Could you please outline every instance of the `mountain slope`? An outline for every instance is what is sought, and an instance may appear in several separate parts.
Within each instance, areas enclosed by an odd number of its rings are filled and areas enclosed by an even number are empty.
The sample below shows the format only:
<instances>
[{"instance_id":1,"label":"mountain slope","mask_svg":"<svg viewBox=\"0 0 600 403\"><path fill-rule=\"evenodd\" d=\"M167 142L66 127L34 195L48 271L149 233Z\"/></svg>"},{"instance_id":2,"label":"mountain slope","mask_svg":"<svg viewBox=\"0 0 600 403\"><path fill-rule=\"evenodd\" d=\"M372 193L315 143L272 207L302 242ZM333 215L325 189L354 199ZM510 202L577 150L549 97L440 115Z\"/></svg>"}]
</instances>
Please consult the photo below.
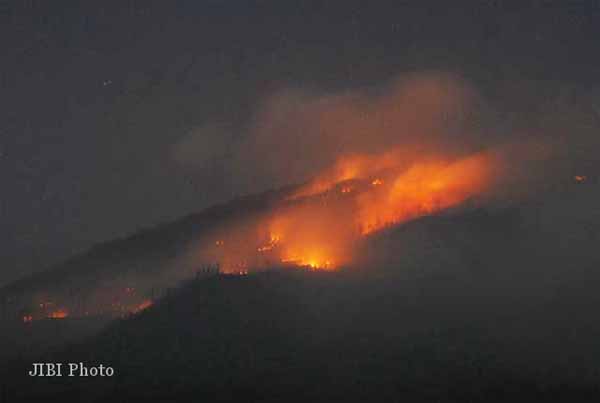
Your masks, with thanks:
<instances>
[{"instance_id":1,"label":"mountain slope","mask_svg":"<svg viewBox=\"0 0 600 403\"><path fill-rule=\"evenodd\" d=\"M192 280L139 315L116 322L96 336L43 357L51 361L97 363L114 366L118 376L108 379L35 379L35 388L24 390L18 387L33 381L16 376L6 395L20 398L85 396L90 401L103 401L109 398L187 401L191 397L211 401L386 401L404 398L411 401L596 401L599 395L598 380L600 326L595 319L600 303L596 289L598 258L595 248L597 232L581 226L576 217L583 216L597 229L596 215L577 209L561 224L552 203L559 205L561 211L590 197L584 190L580 200L547 200L541 215L537 204L493 211L475 210L448 215L428 217L385 231L367 240L365 259L352 268L336 272L274 270L243 276L216 275ZM29 360L12 366L11 374L23 374ZM574 243L561 248L565 237Z\"/></svg>"}]
</instances>

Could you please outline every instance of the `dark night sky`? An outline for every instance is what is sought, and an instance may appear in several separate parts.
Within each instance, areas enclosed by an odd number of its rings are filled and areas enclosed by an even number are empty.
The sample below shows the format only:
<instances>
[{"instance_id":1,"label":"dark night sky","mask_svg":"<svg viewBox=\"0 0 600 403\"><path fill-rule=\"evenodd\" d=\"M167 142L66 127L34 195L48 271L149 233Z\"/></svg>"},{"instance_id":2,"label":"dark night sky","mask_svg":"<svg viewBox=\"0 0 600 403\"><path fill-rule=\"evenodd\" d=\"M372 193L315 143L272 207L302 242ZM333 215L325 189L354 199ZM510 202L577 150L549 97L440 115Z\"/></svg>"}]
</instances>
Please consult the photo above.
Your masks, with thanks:
<instances>
[{"instance_id":1,"label":"dark night sky","mask_svg":"<svg viewBox=\"0 0 600 403\"><path fill-rule=\"evenodd\" d=\"M504 115L509 125L543 127L543 123L528 120L548 98L577 105L598 98L600 7L597 2L526 2L476 1L459 8L453 1L441 9L440 2L280 1L141 1L89 2L16 0L0 3L0 173L1 193L0 284L34 270L40 270L96 243L179 217L235 195L240 190L229 185L226 166L206 164L191 170L174 162L170 150L190 129L211 122L226 124L242 136L259 100L274 89L288 86L333 90L377 84L405 71L440 70L458 73L469 79Z\"/></svg>"}]
</instances>

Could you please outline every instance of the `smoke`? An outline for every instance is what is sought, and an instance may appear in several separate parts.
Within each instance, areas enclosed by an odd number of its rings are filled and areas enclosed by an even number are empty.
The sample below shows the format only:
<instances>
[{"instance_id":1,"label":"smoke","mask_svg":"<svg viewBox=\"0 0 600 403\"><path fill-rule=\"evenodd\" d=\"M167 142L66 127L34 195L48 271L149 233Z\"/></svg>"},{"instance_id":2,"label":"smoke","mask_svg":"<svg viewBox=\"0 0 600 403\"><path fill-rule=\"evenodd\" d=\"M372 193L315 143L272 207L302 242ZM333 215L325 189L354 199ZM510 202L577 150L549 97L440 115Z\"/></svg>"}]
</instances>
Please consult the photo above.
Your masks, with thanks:
<instances>
[{"instance_id":1,"label":"smoke","mask_svg":"<svg viewBox=\"0 0 600 403\"><path fill-rule=\"evenodd\" d=\"M190 277L206 263L218 263L225 272L245 274L252 270L288 264L316 269L334 269L355 263L365 254L359 247L380 231L421 217L475 202L487 206L517 203L533 196L545 203L545 209L535 206L526 211L537 227L544 228L547 239L532 230L532 234L550 244L554 235L568 233L585 251L596 233L587 223L591 217L598 222L598 210L592 211L593 201L600 200L597 188L567 189L569 197L548 198L546 193L562 183L573 185L575 175L591 185L597 182L598 114L592 103L588 114L579 105L555 101L537 104L534 112L522 98L505 98L524 110L516 117L499 112L467 82L459 77L446 74L411 74L378 87L331 93L293 89L278 91L257 104L255 113L250 121L238 127L231 123L215 122L194 129L171 148L171 156L181 165L200 172L207 178L205 191L245 194L289 184L302 184L293 195L258 212L243 211L243 215L219 224L190 243L189 249L155 276L146 274L135 281L125 279L123 283L135 283L139 292ZM399 248L385 244L376 254L380 259L396 255ZM415 252L432 242L404 243L403 255L409 244ZM582 200L570 206L563 201L573 199L574 194ZM541 241L532 246L546 252ZM490 233L496 232L496 223L492 223ZM98 295L113 295L101 290Z\"/></svg>"},{"instance_id":2,"label":"smoke","mask_svg":"<svg viewBox=\"0 0 600 403\"><path fill-rule=\"evenodd\" d=\"M257 105L253 118L236 132L232 127L212 124L195 130L174 147L173 156L187 167L211 167L211 176L236 193L250 193L290 184L303 184L288 200L301 202L270 213L246 229L236 225L224 235L216 260L242 271L252 267L269 266L270 262L294 262L304 266L326 268L341 265L353 260L355 245L363 240L362 236L427 215L468 204L488 207L518 205L529 199L546 200L556 190L573 184L574 177L583 175L593 183L596 174L592 150L599 140L584 123L589 115L560 98L548 102L531 95L534 88L526 86L503 99L505 109L495 109L500 103L487 101L467 80L452 74L423 73L404 75L381 86L328 93L296 89L286 89L273 93ZM514 109L505 106L514 100Z\"/></svg>"},{"instance_id":3,"label":"smoke","mask_svg":"<svg viewBox=\"0 0 600 403\"><path fill-rule=\"evenodd\" d=\"M331 93L294 89L285 89L273 94L259 104L251 121L237 133L214 123L193 130L172 148L172 155L178 163L189 168L210 169L214 175L218 169L225 183L240 193L252 192L286 184L304 182L331 165L342 155L357 153L364 154L379 154L391 149L401 150L406 155L441 152L448 154L473 152L496 140L496 133L482 133L480 120L485 113L485 105L474 89L460 77L444 74L411 74L379 87Z\"/></svg>"},{"instance_id":4,"label":"smoke","mask_svg":"<svg viewBox=\"0 0 600 403\"><path fill-rule=\"evenodd\" d=\"M438 73L417 73L404 75L376 87L330 92L292 88L277 91L257 102L253 116L242 125L211 122L192 130L171 148L171 157L181 166L192 171L214 191L228 197L234 194L247 194L295 183L303 183L335 168L341 158L352 155L367 156L364 160L368 165L373 161L367 157L375 155L381 165L381 155L392 155L395 162L402 160L407 167L425 156L459 157L475 153L493 150L500 159L511 181L503 186L513 188L513 195L525 192L524 188L550 183L559 175L562 181L578 173L580 164L588 172L590 167L582 162L595 160L591 150L598 145L596 131L598 117L591 101L589 111L581 111L580 105L573 105L557 90L558 95L547 100L535 94L541 90L532 84L513 84L508 95L501 93L500 101L483 97L473 85L457 75Z\"/></svg>"}]
</instances>

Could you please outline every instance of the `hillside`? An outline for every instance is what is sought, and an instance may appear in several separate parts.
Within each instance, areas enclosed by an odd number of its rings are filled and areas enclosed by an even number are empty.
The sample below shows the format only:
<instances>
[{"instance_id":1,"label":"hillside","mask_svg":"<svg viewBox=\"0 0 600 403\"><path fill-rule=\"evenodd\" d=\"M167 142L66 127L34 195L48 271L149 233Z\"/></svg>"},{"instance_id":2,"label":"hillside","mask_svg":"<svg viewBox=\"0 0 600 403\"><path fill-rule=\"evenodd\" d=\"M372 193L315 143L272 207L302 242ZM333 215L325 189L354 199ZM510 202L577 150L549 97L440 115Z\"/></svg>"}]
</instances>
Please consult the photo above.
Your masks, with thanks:
<instances>
[{"instance_id":1,"label":"hillside","mask_svg":"<svg viewBox=\"0 0 600 403\"><path fill-rule=\"evenodd\" d=\"M584 203L594 204L589 190L578 188L566 198L547 199L543 209L536 203L495 210L473 210L423 218L375 235L365 245L364 260L344 270L332 272L277 269L242 276L216 275L190 280L135 317L116 321L98 334L41 356L50 361L100 363L113 366L118 376L101 379L36 379L32 380L22 376L31 360L13 361L4 379L12 380L3 392L10 399L31 399L53 396L67 400L84 395L86 402L119 399L150 401L180 400L239 401L387 401L404 398L413 401L596 401L600 393L598 382L600 325L595 319L600 303L595 287L600 277L597 272L597 216L582 209ZM580 207L561 221L553 207ZM582 226L577 217L585 218L591 226Z\"/></svg>"}]
</instances>

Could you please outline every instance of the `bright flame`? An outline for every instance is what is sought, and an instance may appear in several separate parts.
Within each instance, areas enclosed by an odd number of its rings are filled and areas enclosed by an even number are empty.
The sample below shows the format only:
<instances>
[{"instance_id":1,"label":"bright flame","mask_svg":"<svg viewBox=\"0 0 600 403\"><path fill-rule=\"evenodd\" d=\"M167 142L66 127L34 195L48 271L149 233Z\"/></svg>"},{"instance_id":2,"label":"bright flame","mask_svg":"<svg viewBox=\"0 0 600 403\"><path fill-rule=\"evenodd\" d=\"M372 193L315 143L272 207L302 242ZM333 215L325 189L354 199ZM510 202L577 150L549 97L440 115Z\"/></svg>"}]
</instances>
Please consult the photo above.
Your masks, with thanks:
<instances>
[{"instance_id":1,"label":"bright flame","mask_svg":"<svg viewBox=\"0 0 600 403\"><path fill-rule=\"evenodd\" d=\"M483 192L489 180L489 162L486 156L478 155L452 162L435 161L415 164L405 171L394 177L390 185L386 186L381 192L363 193L358 200L359 206L358 221L362 234L367 234L389 225L396 224L425 215L434 213L461 203L471 197ZM383 185L383 181L379 180L379 186Z\"/></svg>"},{"instance_id":2,"label":"bright flame","mask_svg":"<svg viewBox=\"0 0 600 403\"><path fill-rule=\"evenodd\" d=\"M281 259L282 263L290 263L302 267L308 267L315 270L330 270L334 268L334 264L329 260L323 260L317 257L312 257L310 255L303 257L297 257L283 258Z\"/></svg>"},{"instance_id":3,"label":"bright flame","mask_svg":"<svg viewBox=\"0 0 600 403\"><path fill-rule=\"evenodd\" d=\"M583 175L575 175L574 178L575 182L580 183L582 183L586 181L587 179L587 177Z\"/></svg>"},{"instance_id":4,"label":"bright flame","mask_svg":"<svg viewBox=\"0 0 600 403\"><path fill-rule=\"evenodd\" d=\"M325 192L335 186L336 184L351 180L360 179L365 179L365 175L375 172L386 170L396 165L403 154L398 151L391 151L379 155L361 154L350 154L338 159L334 165L319 175L312 181L300 189L292 195L292 199L309 196Z\"/></svg>"},{"instance_id":5,"label":"bright flame","mask_svg":"<svg viewBox=\"0 0 600 403\"><path fill-rule=\"evenodd\" d=\"M275 267L294 267L310 270L335 270L354 262L360 242L368 235L381 229L456 206L485 193L494 185L497 171L502 165L502 157L496 153L479 153L461 157L408 155L392 150L381 155L354 155L343 157L328 170L286 200L273 202L268 212L249 214L242 219L229 222L207 234L198 257L218 268L217 272L237 276L247 276L252 270ZM141 300L137 298L143 288L136 289L129 284L124 284L106 293L108 309L93 310L91 314L107 314L126 316L139 313L153 305L152 299ZM74 307L49 301L45 296L35 301L36 310L21 317L24 323L44 318L61 319L70 316L86 316L90 313ZM574 180L581 182L586 180L585 176L576 176Z\"/></svg>"},{"instance_id":6,"label":"bright flame","mask_svg":"<svg viewBox=\"0 0 600 403\"><path fill-rule=\"evenodd\" d=\"M249 269L274 266L281 263L322 270L332 270L352 262L356 244L365 236L388 226L402 223L424 215L433 214L460 204L487 191L492 186L495 161L492 154L481 153L459 158L432 156L415 157L404 152L393 150L379 155L352 155L343 157L316 179L304 186L286 201L264 216L257 218L255 222L234 225L224 234L228 241L226 245L217 241L217 258L224 273L235 274L247 273Z\"/></svg>"},{"instance_id":7,"label":"bright flame","mask_svg":"<svg viewBox=\"0 0 600 403\"><path fill-rule=\"evenodd\" d=\"M279 243L281 239L281 237L277 235L272 234L268 243L264 245L257 248L258 253L259 252L266 252L271 250L276 247Z\"/></svg>"}]
</instances>

